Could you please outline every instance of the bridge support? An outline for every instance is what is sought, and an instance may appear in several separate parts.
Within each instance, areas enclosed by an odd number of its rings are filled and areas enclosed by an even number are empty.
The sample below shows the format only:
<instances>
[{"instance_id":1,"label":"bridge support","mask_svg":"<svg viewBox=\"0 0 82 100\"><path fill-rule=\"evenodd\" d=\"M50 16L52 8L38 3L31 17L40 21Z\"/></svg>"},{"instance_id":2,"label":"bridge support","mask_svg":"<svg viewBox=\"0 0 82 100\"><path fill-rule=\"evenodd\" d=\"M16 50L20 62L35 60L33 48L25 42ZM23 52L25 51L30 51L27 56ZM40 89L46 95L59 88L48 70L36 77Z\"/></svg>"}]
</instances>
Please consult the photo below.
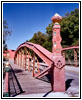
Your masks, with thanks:
<instances>
[{"instance_id":1,"label":"bridge support","mask_svg":"<svg viewBox=\"0 0 82 100\"><path fill-rule=\"evenodd\" d=\"M55 92L64 92L65 90L65 67L64 69L65 63L65 59L61 54L62 49L61 44L60 28L60 24L59 23L62 19L62 17L60 15L56 14L52 17L53 24L54 22L53 31L53 36L52 40L53 44L52 53L53 51L53 58L52 56L53 60L54 64L53 63L52 70L52 90Z\"/></svg>"},{"instance_id":2,"label":"bridge support","mask_svg":"<svg viewBox=\"0 0 82 100\"><path fill-rule=\"evenodd\" d=\"M18 67L19 65L19 51L18 53Z\"/></svg>"},{"instance_id":3,"label":"bridge support","mask_svg":"<svg viewBox=\"0 0 82 100\"><path fill-rule=\"evenodd\" d=\"M22 67L22 48L20 51L20 67Z\"/></svg>"},{"instance_id":4,"label":"bridge support","mask_svg":"<svg viewBox=\"0 0 82 100\"><path fill-rule=\"evenodd\" d=\"M30 73L30 52L28 52L28 70Z\"/></svg>"},{"instance_id":5,"label":"bridge support","mask_svg":"<svg viewBox=\"0 0 82 100\"><path fill-rule=\"evenodd\" d=\"M21 66L21 52L19 50L19 66Z\"/></svg>"},{"instance_id":6,"label":"bridge support","mask_svg":"<svg viewBox=\"0 0 82 100\"><path fill-rule=\"evenodd\" d=\"M40 65L39 64L39 60L37 59L38 71L38 75L40 72L40 68L39 70Z\"/></svg>"},{"instance_id":7,"label":"bridge support","mask_svg":"<svg viewBox=\"0 0 82 100\"><path fill-rule=\"evenodd\" d=\"M32 75L34 78L35 75L35 71L34 73L35 67L35 53L33 53L33 70Z\"/></svg>"},{"instance_id":8,"label":"bridge support","mask_svg":"<svg viewBox=\"0 0 82 100\"><path fill-rule=\"evenodd\" d=\"M26 72L26 64L27 54L27 50L25 46L25 53L24 60L25 70Z\"/></svg>"},{"instance_id":9,"label":"bridge support","mask_svg":"<svg viewBox=\"0 0 82 100\"><path fill-rule=\"evenodd\" d=\"M78 65L77 62L77 52L75 48L74 51L74 65L77 66Z\"/></svg>"},{"instance_id":10,"label":"bridge support","mask_svg":"<svg viewBox=\"0 0 82 100\"><path fill-rule=\"evenodd\" d=\"M6 74L5 77L5 81L4 85L5 83L4 88L4 92L3 96L5 97L9 97L9 70L10 72L9 62L6 62L5 70Z\"/></svg>"}]
</instances>

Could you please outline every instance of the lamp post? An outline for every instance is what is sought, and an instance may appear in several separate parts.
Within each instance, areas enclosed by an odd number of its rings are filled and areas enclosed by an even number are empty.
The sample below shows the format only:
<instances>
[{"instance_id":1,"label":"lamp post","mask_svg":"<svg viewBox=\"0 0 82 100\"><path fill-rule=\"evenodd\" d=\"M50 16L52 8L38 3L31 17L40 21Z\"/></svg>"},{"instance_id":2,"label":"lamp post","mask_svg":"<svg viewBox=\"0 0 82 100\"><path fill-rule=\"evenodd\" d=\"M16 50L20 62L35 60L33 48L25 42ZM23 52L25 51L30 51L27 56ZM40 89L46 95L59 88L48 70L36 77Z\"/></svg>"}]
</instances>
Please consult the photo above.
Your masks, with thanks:
<instances>
[{"instance_id":1,"label":"lamp post","mask_svg":"<svg viewBox=\"0 0 82 100\"><path fill-rule=\"evenodd\" d=\"M6 74L5 77L5 81L4 85L5 83L4 88L4 97L9 97L9 75L10 67L8 66L10 66L9 62L6 62L5 69Z\"/></svg>"},{"instance_id":2,"label":"lamp post","mask_svg":"<svg viewBox=\"0 0 82 100\"><path fill-rule=\"evenodd\" d=\"M52 40L53 44L52 50L53 56L52 58L54 63L52 69L52 90L55 92L64 92L65 90L65 66L64 68L65 64L65 60L63 56L61 54L62 48L61 43L61 39L62 41L60 34L60 30L61 28L59 23L62 19L62 17L60 15L56 13L51 19L54 24L53 29L53 36Z\"/></svg>"}]
</instances>

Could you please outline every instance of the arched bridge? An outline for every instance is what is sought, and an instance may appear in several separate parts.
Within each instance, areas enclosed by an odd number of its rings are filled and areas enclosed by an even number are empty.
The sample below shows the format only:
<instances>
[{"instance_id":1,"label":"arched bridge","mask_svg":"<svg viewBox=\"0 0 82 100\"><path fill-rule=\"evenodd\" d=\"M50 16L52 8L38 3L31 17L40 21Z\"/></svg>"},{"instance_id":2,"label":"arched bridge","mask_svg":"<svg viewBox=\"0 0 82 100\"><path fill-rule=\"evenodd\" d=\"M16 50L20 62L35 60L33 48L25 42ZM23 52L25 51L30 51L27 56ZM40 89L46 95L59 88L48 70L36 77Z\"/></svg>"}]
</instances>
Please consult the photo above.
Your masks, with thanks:
<instances>
[{"instance_id":1,"label":"arched bridge","mask_svg":"<svg viewBox=\"0 0 82 100\"><path fill-rule=\"evenodd\" d=\"M67 50L74 49L74 61L76 66L77 64L77 50L75 50L79 48L79 46L75 46L66 48L62 48L61 43L61 39L62 41L60 34L60 26L59 22L61 21L62 17L57 14L54 14L56 15L52 17L52 20L54 24L53 28L52 32L53 30L52 45L53 43L52 48L52 53L47 50L38 44L36 44L29 42L25 42L18 46L18 47L15 53L14 59L14 63L18 65L26 70L29 70L27 71L32 72L32 76L38 78L40 78L48 74L50 74L51 84L52 90L56 92L62 92L66 90L65 81L65 58L66 54L65 51ZM67 57L69 58L68 55ZM69 61L70 63L70 60Z\"/></svg>"},{"instance_id":2,"label":"arched bridge","mask_svg":"<svg viewBox=\"0 0 82 100\"><path fill-rule=\"evenodd\" d=\"M15 54L14 58L15 64L17 64L25 69L25 70L32 71L33 77L41 78L42 77L46 75L47 74L51 74L51 68L52 68L54 63L53 58L53 53L49 52L49 51L38 44L36 44L29 42L25 42L20 45L19 46L16 51ZM79 46L72 46L74 47L62 48L62 51L71 50L69 49L74 49L74 50L79 48ZM44 67L45 68L40 68L41 66L42 63ZM39 58L43 60L40 62ZM27 60L28 58L28 62ZM75 62L76 64L76 61ZM45 65L44 64L45 62Z\"/></svg>"}]
</instances>

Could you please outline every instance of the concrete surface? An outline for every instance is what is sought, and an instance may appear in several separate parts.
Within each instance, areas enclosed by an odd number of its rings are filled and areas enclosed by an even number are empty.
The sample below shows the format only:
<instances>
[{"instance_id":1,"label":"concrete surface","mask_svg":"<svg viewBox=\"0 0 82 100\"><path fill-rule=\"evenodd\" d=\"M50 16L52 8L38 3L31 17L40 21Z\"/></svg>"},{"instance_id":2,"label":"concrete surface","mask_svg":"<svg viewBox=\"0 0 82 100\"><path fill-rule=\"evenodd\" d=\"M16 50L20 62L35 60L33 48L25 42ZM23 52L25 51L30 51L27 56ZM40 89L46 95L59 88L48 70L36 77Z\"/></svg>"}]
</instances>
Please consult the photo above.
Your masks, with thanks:
<instances>
[{"instance_id":1,"label":"concrete surface","mask_svg":"<svg viewBox=\"0 0 82 100\"><path fill-rule=\"evenodd\" d=\"M50 83L42 82L44 81L39 80L29 76L32 75L28 72L23 70L23 68L21 68L18 66L14 64L13 63L12 61L11 64L13 67L14 65L13 69L16 70L17 67L18 69L22 70L22 72L18 71L21 73L17 73L16 71L16 75L22 87L26 92L22 94L15 96L17 98L22 98L20 97L25 98L27 97L28 98L38 97L36 98L41 97L47 97L56 98L54 97L59 98L63 97L67 98L74 97L78 98L79 96L79 67L69 66L65 66L65 71L66 69L65 73L66 79L66 88L67 88L65 92L64 93L62 92L57 92L55 93L51 91L50 90L51 86L50 88ZM33 79L33 83L32 81ZM35 81L36 80L36 83Z\"/></svg>"}]
</instances>

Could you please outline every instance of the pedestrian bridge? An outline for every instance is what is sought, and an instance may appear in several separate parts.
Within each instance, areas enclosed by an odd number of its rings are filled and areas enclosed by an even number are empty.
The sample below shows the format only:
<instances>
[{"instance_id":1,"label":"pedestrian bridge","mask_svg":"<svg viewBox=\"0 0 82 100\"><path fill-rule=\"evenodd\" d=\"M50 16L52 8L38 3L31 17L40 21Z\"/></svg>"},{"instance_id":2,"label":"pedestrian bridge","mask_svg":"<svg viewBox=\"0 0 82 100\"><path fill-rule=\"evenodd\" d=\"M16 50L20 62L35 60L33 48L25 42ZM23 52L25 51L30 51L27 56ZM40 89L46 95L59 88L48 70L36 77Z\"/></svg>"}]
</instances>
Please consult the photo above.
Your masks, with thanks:
<instances>
[{"instance_id":1,"label":"pedestrian bridge","mask_svg":"<svg viewBox=\"0 0 82 100\"><path fill-rule=\"evenodd\" d=\"M32 43L30 42L25 42L19 45L15 53L14 60L14 64L18 65L18 67L19 65L21 70L21 68L25 71L29 70L27 71L29 72L25 74L28 74L33 76L33 77L41 79L41 78L47 76L48 78L48 82L50 79L51 87L50 84L46 83L44 83L39 80L35 81L37 82L37 87L39 86L39 90L37 90L37 88L33 88L33 89L35 91L39 92L40 88L42 89L44 86L45 90L48 89L51 91L58 92L65 92L66 88L65 83L65 58L66 54L65 51L68 50L73 49L74 53L74 65L76 66L78 65L77 60L77 50L79 47L80 46L75 46L66 48L62 48L61 43L61 39L62 41L60 34L60 26L59 22L61 21L62 17L57 14L56 15L52 17L52 21L54 22L53 30L52 47L52 53L50 52L46 49L41 46L42 45ZM21 77L22 82L27 81L29 79L28 83L33 81L34 81L34 78L28 79L31 78L23 75L26 73L22 73L22 77L20 74L19 77L19 81ZM6 90L4 91L8 92L8 74L7 72L7 76L5 80L6 80L7 86ZM32 89L32 88L28 87L30 86L28 84L27 87L30 88L29 90L25 87L27 91L28 91L28 94L30 90L31 89ZM68 58L69 63L71 63L69 57ZM26 86L26 84L22 84L24 88L24 85ZM34 84L30 83L31 86ZM42 87L41 85L42 83ZM43 90L44 92L44 89Z\"/></svg>"},{"instance_id":2,"label":"pedestrian bridge","mask_svg":"<svg viewBox=\"0 0 82 100\"><path fill-rule=\"evenodd\" d=\"M32 70L33 68L33 76L37 77L41 77L49 73L52 66L54 62L53 61L53 53L49 52L49 51L38 44L36 44L29 42L25 42L20 45L19 46L16 51L15 54L14 60L15 64L17 64L22 67L26 70L26 68L29 72L31 68L31 62L33 66ZM63 51L69 50L72 49L75 51L75 49L77 49L80 47L78 46L72 46L74 47L62 48L62 53L63 55ZM39 70L41 70L40 65L41 64L43 64L39 62L40 58L42 63L43 61L45 63L45 67L43 68L46 68L42 71ZM35 66L35 60L37 64L36 68ZM77 61L75 61L75 65L77 66ZM36 69L36 73L34 73L35 71ZM73 58L76 59L78 58ZM63 56L65 56L64 54Z\"/></svg>"}]
</instances>

